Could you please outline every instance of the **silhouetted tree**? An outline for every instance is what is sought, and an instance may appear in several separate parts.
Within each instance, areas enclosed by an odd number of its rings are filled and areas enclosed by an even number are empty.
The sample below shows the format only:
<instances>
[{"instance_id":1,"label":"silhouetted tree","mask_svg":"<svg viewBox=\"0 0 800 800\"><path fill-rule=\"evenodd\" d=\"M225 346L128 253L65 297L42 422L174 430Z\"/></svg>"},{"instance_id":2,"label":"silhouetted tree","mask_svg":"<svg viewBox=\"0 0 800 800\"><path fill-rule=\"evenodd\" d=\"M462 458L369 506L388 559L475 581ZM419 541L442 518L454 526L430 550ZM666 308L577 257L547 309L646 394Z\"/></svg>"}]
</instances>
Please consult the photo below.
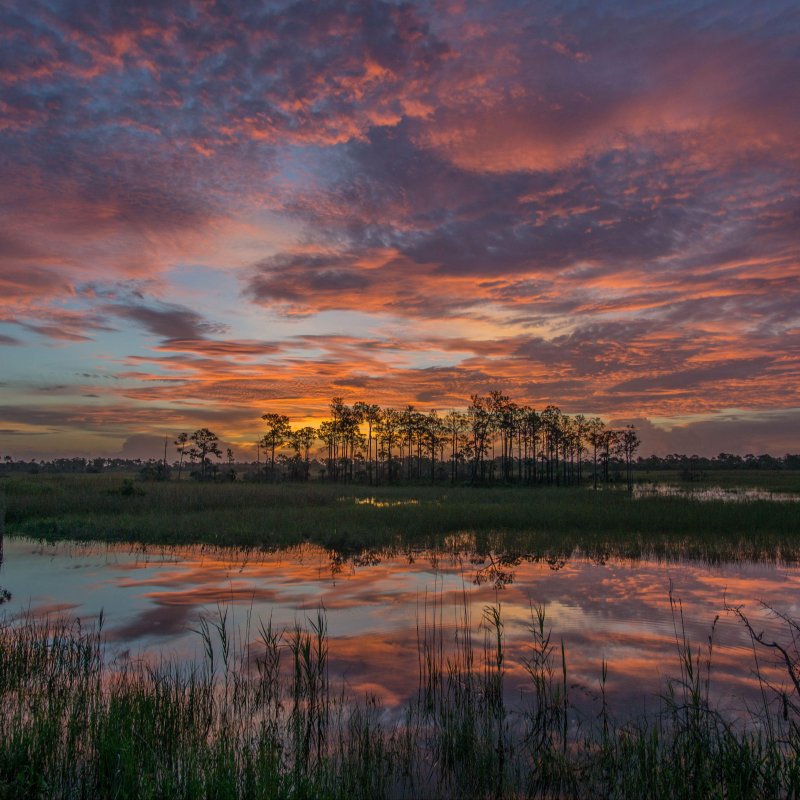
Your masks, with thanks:
<instances>
[{"instance_id":1,"label":"silhouetted tree","mask_svg":"<svg viewBox=\"0 0 800 800\"><path fill-rule=\"evenodd\" d=\"M310 449L314 442L318 437L317 430L310 426L305 426L291 433L289 438L292 446L296 451L298 458L302 456L304 468L304 480L309 481L310 461L309 457Z\"/></svg>"},{"instance_id":2,"label":"silhouetted tree","mask_svg":"<svg viewBox=\"0 0 800 800\"><path fill-rule=\"evenodd\" d=\"M559 408L549 404L541 413L541 429L544 439L541 453L542 459L546 465L544 478L548 484L559 483L559 454L562 430L562 416Z\"/></svg>"},{"instance_id":3,"label":"silhouetted tree","mask_svg":"<svg viewBox=\"0 0 800 800\"><path fill-rule=\"evenodd\" d=\"M624 457L626 465L626 475L628 492L632 491L633 482L632 479L632 465L633 457L641 442L633 425L629 425L619 432L618 438L619 446Z\"/></svg>"},{"instance_id":4,"label":"silhouetted tree","mask_svg":"<svg viewBox=\"0 0 800 800\"><path fill-rule=\"evenodd\" d=\"M528 481L535 484L537 480L537 471L536 467L537 457L537 446L542 425L540 416L535 409L526 409L523 421L523 429L525 453L526 468L528 472L527 477Z\"/></svg>"},{"instance_id":5,"label":"silhouetted tree","mask_svg":"<svg viewBox=\"0 0 800 800\"><path fill-rule=\"evenodd\" d=\"M619 436L619 432L611 429L604 429L602 436L602 461L605 484L609 483L610 479L610 465L612 453L616 452Z\"/></svg>"},{"instance_id":6,"label":"silhouetted tree","mask_svg":"<svg viewBox=\"0 0 800 800\"><path fill-rule=\"evenodd\" d=\"M179 455L178 481L181 478L182 466L186 449L189 441L189 435L185 432L180 432L174 442Z\"/></svg>"},{"instance_id":7,"label":"silhouetted tree","mask_svg":"<svg viewBox=\"0 0 800 800\"><path fill-rule=\"evenodd\" d=\"M467 415L470 432L472 436L472 446L473 466L471 478L472 482L485 480L485 458L488 452L492 430L493 422L491 399L474 394L470 398L471 402L467 410Z\"/></svg>"},{"instance_id":8,"label":"silhouetted tree","mask_svg":"<svg viewBox=\"0 0 800 800\"><path fill-rule=\"evenodd\" d=\"M368 478L371 486L376 479L378 454L377 438L375 442L374 455L373 454L373 434L377 425L381 418L382 411L379 405L360 402L354 405L354 409L358 415L360 423L367 423L367 446Z\"/></svg>"},{"instance_id":9,"label":"silhouetted tree","mask_svg":"<svg viewBox=\"0 0 800 800\"><path fill-rule=\"evenodd\" d=\"M263 436L261 441L263 447L271 452L270 467L270 479L275 480L275 456L276 450L285 444L291 432L290 424L288 416L272 413L263 414L261 418L266 423L266 431Z\"/></svg>"},{"instance_id":10,"label":"silhouetted tree","mask_svg":"<svg viewBox=\"0 0 800 800\"><path fill-rule=\"evenodd\" d=\"M586 445L589 422L583 414L577 414L574 419L574 438L577 457L577 480L580 485L583 481L583 468L582 470L584 452L586 451Z\"/></svg>"},{"instance_id":11,"label":"silhouetted tree","mask_svg":"<svg viewBox=\"0 0 800 800\"><path fill-rule=\"evenodd\" d=\"M443 424L444 430L449 438L451 453L451 483L455 483L457 479L457 467L459 460L463 460L463 447L465 443L465 435L469 429L469 424L465 415L457 411L452 410L445 416Z\"/></svg>"},{"instance_id":12,"label":"silhouetted tree","mask_svg":"<svg viewBox=\"0 0 800 800\"><path fill-rule=\"evenodd\" d=\"M588 440L593 449L593 488L597 491L597 471L598 451L603 447L604 441L604 424L600 418L596 417L590 419L587 425L588 430L587 435Z\"/></svg>"},{"instance_id":13,"label":"silhouetted tree","mask_svg":"<svg viewBox=\"0 0 800 800\"><path fill-rule=\"evenodd\" d=\"M337 434L333 421L325 420L320 425L317 431L317 437L327 446L327 456L324 460L328 478L332 480L336 478L334 463L335 442Z\"/></svg>"},{"instance_id":14,"label":"silhouetted tree","mask_svg":"<svg viewBox=\"0 0 800 800\"><path fill-rule=\"evenodd\" d=\"M423 412L408 404L400 411L361 401L349 405L339 396L330 400L330 418L321 422L318 428L308 427L292 432L287 416L275 413L262 415L268 430L259 443L269 454L267 472L276 478L276 462L292 471L286 473L293 479L309 480L310 464L309 448L317 438L325 444L323 479L338 481L393 482L400 476L408 481L424 479L426 469L433 484L448 474L445 464L449 453L449 478L452 484L468 473L470 482L490 483L498 477L508 484L582 484L589 450L593 467L592 481L596 490L600 474L609 483L612 462L619 467L624 459L630 486L638 440L631 425L626 431L609 431L599 418L588 419L580 414L569 416L550 403L541 412L515 403L502 391L494 390L485 395L473 394L465 411L453 410L440 418L436 411ZM751 456L740 463L767 469L782 461L768 456ZM278 452L287 445L293 449L294 457Z\"/></svg>"},{"instance_id":15,"label":"silhouetted tree","mask_svg":"<svg viewBox=\"0 0 800 800\"><path fill-rule=\"evenodd\" d=\"M376 434L380 442L382 453L385 457L387 469L387 478L390 483L393 482L394 477L392 449L400 441L401 433L401 414L394 409L388 408L384 409L378 422Z\"/></svg>"},{"instance_id":16,"label":"silhouetted tree","mask_svg":"<svg viewBox=\"0 0 800 800\"><path fill-rule=\"evenodd\" d=\"M431 484L435 483L436 456L442 444L446 439L446 432L442 421L435 410L431 410L427 416L423 416L422 425L422 432L421 436L424 447L430 460L430 480Z\"/></svg>"},{"instance_id":17,"label":"silhouetted tree","mask_svg":"<svg viewBox=\"0 0 800 800\"><path fill-rule=\"evenodd\" d=\"M200 464L200 472L199 476L201 480L207 478L207 467L211 464L209 456L214 456L218 458L222 456L217 435L207 428L203 428L194 432L189 438L192 444L189 454L193 461L198 460Z\"/></svg>"}]
</instances>

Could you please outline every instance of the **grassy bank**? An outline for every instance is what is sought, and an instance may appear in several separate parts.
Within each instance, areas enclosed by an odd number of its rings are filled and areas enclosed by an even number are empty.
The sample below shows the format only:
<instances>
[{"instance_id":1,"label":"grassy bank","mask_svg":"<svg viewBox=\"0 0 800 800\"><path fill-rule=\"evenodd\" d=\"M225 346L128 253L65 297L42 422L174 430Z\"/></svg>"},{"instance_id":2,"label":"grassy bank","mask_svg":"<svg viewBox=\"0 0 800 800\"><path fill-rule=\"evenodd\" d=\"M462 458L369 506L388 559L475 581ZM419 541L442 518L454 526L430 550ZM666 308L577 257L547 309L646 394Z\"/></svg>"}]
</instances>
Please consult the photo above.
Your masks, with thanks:
<instances>
[{"instance_id":1,"label":"grassy bank","mask_svg":"<svg viewBox=\"0 0 800 800\"><path fill-rule=\"evenodd\" d=\"M800 789L798 710L796 694L765 696L764 707L743 724L732 727L708 705L708 688L714 669L678 635L674 682L666 687L658 716L618 726L604 710L606 667L598 677L597 717L577 725L569 699L568 655L551 635L541 608L531 614L529 651L523 663L530 683L519 706L509 707L503 687L507 665L500 609L488 606L484 613L482 642L473 643L467 620L448 644L434 625L423 624L419 635L419 689L400 720L387 718L374 698L350 699L330 683L327 669L328 647L323 614L302 628L279 632L263 625L256 644L234 647L223 615L200 626L207 646L207 661L187 670L164 664L152 669L137 663L110 669L98 629L84 630L76 623L28 622L0 630L0 797L17 798L434 798L611 797L796 798ZM772 714L772 700L777 700L784 714Z\"/></svg>"},{"instance_id":2,"label":"grassy bank","mask_svg":"<svg viewBox=\"0 0 800 800\"><path fill-rule=\"evenodd\" d=\"M743 503L697 502L681 497L650 497L633 500L625 491L594 491L584 488L367 487L326 485L169 482L163 483L126 482L118 476L65 475L4 479L6 533L49 539L97 540L171 544L201 543L253 547L275 547L309 540L345 553L376 546L439 546L449 534L474 532L478 550L503 548L524 553L570 553L577 546L587 551L631 556L680 554L706 558L779 557L793 561L800 553L800 505L759 501Z\"/></svg>"}]
</instances>

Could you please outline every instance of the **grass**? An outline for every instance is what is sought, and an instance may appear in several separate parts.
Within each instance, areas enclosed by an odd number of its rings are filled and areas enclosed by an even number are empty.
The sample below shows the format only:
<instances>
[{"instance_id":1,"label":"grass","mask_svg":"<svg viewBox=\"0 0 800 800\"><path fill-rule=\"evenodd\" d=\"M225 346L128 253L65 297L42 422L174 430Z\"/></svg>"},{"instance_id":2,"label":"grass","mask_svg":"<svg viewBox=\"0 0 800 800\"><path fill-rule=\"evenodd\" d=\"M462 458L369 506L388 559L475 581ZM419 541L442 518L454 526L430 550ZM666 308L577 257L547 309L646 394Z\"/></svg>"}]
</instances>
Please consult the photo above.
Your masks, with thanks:
<instances>
[{"instance_id":1,"label":"grass","mask_svg":"<svg viewBox=\"0 0 800 800\"><path fill-rule=\"evenodd\" d=\"M677 678L666 686L657 717L620 724L611 719L602 700L595 720L578 724L570 704L567 654L548 628L544 608L532 608L529 649L523 663L530 683L526 702L509 706L503 686L507 665L501 609L487 606L477 643L466 610L453 642L443 642L434 607L419 624L419 689L398 722L387 719L375 698L351 699L331 685L327 670L328 645L323 612L304 626L280 632L262 624L256 643L233 643L224 611L199 627L207 650L205 662L181 669L166 662L155 668L137 662L110 667L100 628L85 629L77 622L29 619L0 629L0 797L17 798L495 798L765 798L797 797L800 790L800 717L796 693L776 692L784 714L772 715L769 701L743 726L732 726L710 707L711 655L694 651L681 631L679 606L675 606ZM601 697L607 673L614 665L604 665L599 680ZM797 668L797 650L787 649Z\"/></svg>"},{"instance_id":2,"label":"grass","mask_svg":"<svg viewBox=\"0 0 800 800\"><path fill-rule=\"evenodd\" d=\"M587 488L368 487L315 484L202 484L193 482L127 483L113 474L11 477L3 481L6 533L46 539L122 541L174 545L195 543L267 548L290 545L309 540L345 553L372 547L439 547L449 534L474 533L478 552L501 549L515 553L568 555L578 546L590 555L722 558L781 558L791 562L800 556L800 515L797 504L760 501L743 503L697 502L681 497L651 497L632 500L624 490L594 492Z\"/></svg>"}]
</instances>

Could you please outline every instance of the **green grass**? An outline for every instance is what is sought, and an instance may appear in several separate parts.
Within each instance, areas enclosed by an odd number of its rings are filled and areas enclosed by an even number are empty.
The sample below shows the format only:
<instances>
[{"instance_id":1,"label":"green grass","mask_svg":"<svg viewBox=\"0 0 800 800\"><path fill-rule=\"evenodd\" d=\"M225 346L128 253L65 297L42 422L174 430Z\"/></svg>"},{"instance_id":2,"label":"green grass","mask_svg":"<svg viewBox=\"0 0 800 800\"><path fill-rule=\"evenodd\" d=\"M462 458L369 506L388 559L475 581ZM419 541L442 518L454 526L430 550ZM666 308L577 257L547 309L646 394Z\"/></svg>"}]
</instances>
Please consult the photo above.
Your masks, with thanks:
<instances>
[{"instance_id":1,"label":"green grass","mask_svg":"<svg viewBox=\"0 0 800 800\"><path fill-rule=\"evenodd\" d=\"M568 655L550 633L542 608L532 610L528 655L522 660L528 683L525 701L510 707L504 687L508 664L500 608L486 607L482 626L483 640L475 642L466 612L453 641L445 643L434 621L421 620L419 643L419 687L399 722L385 718L376 699L354 700L331 684L327 670L328 644L323 613L303 627L281 632L262 625L258 642L237 650L232 644L224 612L200 625L208 656L203 663L180 669L166 662L152 669L137 662L111 669L99 629L83 630L77 622L29 620L0 629L0 798L491 798L795 798L800 790L800 743L797 694L776 695L785 713L772 716L768 698L744 725L732 726L709 706L710 658L693 652L678 626L675 680L665 687L658 716L616 724L600 700L596 718L578 725L569 697ZM607 673L605 665L598 680L602 697Z\"/></svg>"},{"instance_id":2,"label":"green grass","mask_svg":"<svg viewBox=\"0 0 800 800\"><path fill-rule=\"evenodd\" d=\"M569 554L578 546L591 555L723 558L781 558L795 561L800 553L800 509L797 504L760 501L743 503L697 502L681 497L631 499L623 490L596 491L586 488L371 487L326 485L169 482L132 484L136 491L130 492L119 475L16 476L3 481L6 533L46 539L97 540L175 545L192 543L269 548L295 544L307 540L348 553L371 547L434 547L442 545L448 535L463 532L474 533L478 551L503 549L527 554ZM371 497L386 504L381 506L360 502Z\"/></svg>"}]
</instances>

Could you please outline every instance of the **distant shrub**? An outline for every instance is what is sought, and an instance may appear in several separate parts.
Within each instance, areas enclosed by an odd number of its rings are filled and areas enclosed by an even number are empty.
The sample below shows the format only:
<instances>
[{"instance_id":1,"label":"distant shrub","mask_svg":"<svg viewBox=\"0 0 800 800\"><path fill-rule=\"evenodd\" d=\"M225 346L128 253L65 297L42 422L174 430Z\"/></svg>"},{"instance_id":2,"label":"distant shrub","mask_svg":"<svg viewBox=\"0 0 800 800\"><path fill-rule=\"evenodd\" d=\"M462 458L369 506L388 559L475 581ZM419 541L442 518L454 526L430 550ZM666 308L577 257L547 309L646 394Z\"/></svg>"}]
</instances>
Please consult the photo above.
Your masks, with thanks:
<instances>
[{"instance_id":1,"label":"distant shrub","mask_svg":"<svg viewBox=\"0 0 800 800\"><path fill-rule=\"evenodd\" d=\"M138 472L140 479L147 481L162 481L169 480L171 472L171 468L162 461L148 461Z\"/></svg>"},{"instance_id":2,"label":"distant shrub","mask_svg":"<svg viewBox=\"0 0 800 800\"><path fill-rule=\"evenodd\" d=\"M108 494L130 497L133 496L144 496L145 492L142 488L134 484L132 480L128 479L124 479L120 487L108 490Z\"/></svg>"},{"instance_id":3,"label":"distant shrub","mask_svg":"<svg viewBox=\"0 0 800 800\"><path fill-rule=\"evenodd\" d=\"M700 470L689 468L682 470L680 474L681 480L688 482L703 481L706 477L704 472Z\"/></svg>"}]
</instances>

